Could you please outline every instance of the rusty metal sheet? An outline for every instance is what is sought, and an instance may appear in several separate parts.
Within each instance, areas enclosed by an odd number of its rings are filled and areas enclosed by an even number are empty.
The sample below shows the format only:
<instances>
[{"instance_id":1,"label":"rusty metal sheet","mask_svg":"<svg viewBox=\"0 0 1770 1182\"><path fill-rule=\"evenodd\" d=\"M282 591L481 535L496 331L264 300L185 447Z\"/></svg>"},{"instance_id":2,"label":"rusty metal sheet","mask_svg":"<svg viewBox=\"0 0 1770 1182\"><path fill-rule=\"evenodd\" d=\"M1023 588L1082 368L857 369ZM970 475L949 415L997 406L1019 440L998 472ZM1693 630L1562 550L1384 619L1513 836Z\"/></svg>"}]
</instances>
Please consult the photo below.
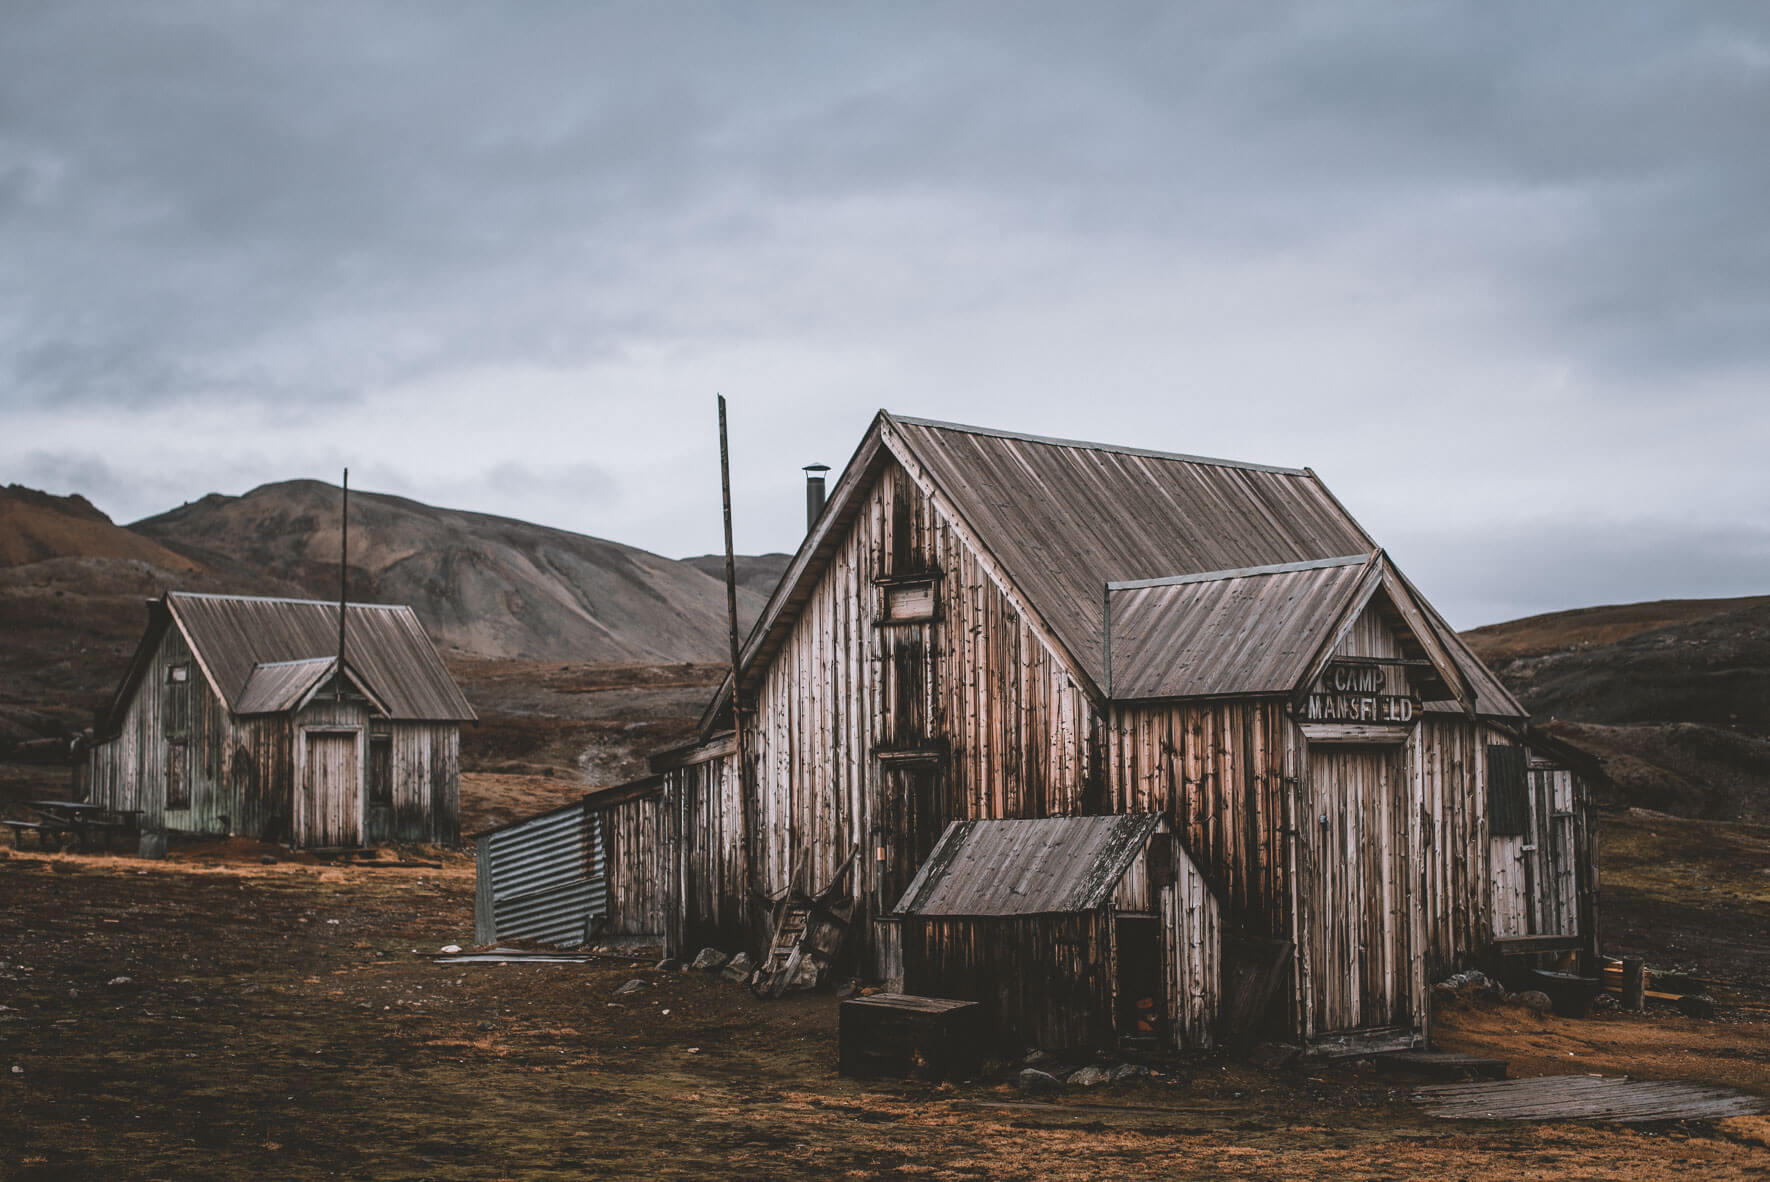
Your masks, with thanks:
<instances>
[{"instance_id":1,"label":"rusty metal sheet","mask_svg":"<svg viewBox=\"0 0 1770 1182\"><path fill-rule=\"evenodd\" d=\"M231 710L241 712L242 696L257 666L336 656L338 644L338 604L323 601L169 592L166 605ZM345 664L362 678L366 687L396 720L471 721L477 718L442 662L414 612L407 605L349 604Z\"/></svg>"},{"instance_id":2,"label":"rusty metal sheet","mask_svg":"<svg viewBox=\"0 0 1770 1182\"><path fill-rule=\"evenodd\" d=\"M1158 814L1007 820L959 821L949 826L895 910L909 916L1000 916L1048 914L1089 910L1104 904L1162 820Z\"/></svg>"}]
</instances>

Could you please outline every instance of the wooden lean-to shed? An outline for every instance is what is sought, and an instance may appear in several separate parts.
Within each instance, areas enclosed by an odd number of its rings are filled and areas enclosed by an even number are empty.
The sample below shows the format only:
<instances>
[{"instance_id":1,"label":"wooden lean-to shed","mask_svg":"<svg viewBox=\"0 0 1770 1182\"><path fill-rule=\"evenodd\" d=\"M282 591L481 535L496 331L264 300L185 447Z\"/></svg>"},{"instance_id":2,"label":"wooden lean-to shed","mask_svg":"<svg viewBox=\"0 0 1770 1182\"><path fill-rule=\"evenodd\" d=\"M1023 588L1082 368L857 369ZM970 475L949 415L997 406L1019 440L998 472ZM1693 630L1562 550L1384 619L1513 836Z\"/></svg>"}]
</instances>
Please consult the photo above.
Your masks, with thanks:
<instances>
[{"instance_id":1,"label":"wooden lean-to shed","mask_svg":"<svg viewBox=\"0 0 1770 1182\"><path fill-rule=\"evenodd\" d=\"M1134 815L955 822L947 829L895 910L902 927L903 987L909 994L979 1001L1003 1050L1018 1054L1027 1044L1057 1052L1141 1045L1154 1050L1175 1040L1209 1047L1214 1019L1205 985L1220 952L1216 901L1159 814Z\"/></svg>"},{"instance_id":2,"label":"wooden lean-to shed","mask_svg":"<svg viewBox=\"0 0 1770 1182\"><path fill-rule=\"evenodd\" d=\"M1312 471L1025 435L879 413L821 509L702 720L698 742L659 757L643 790L662 839L609 851L610 892L651 893L672 946L762 947L766 900L795 880L826 883L856 850L850 954L861 974L907 984L911 958L898 905L953 822L1159 816L1213 902L1221 929L1221 963L1199 963L1186 940L1165 940L1166 979L1198 981L1196 1000L1164 992L1161 1022L1176 1047L1258 1032L1321 1045L1402 1046L1426 1037L1430 980L1505 953L1596 955L1596 876L1587 773L1534 735L1526 713Z\"/></svg>"},{"instance_id":3,"label":"wooden lean-to shed","mask_svg":"<svg viewBox=\"0 0 1770 1182\"><path fill-rule=\"evenodd\" d=\"M149 624L90 750L90 799L111 808L139 811L143 830L247 835L307 848L350 847L387 842L455 843L459 836L459 726L476 718L410 606L349 603L346 613L347 652L339 665L339 604L332 602L174 592L149 602Z\"/></svg>"}]
</instances>

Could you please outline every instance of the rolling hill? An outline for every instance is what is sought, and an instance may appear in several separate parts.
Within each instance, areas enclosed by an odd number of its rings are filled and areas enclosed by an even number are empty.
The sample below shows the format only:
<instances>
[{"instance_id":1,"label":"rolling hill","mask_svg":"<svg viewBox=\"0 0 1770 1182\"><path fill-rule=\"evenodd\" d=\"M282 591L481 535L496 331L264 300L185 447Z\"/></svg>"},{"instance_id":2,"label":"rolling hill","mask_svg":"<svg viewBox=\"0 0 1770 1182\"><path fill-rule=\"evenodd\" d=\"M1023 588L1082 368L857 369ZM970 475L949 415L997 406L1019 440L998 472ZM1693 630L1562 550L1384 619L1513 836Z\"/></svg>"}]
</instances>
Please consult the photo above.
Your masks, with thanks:
<instances>
[{"instance_id":1,"label":"rolling hill","mask_svg":"<svg viewBox=\"0 0 1770 1182\"><path fill-rule=\"evenodd\" d=\"M1770 596L1734 599L1682 600L1588 608L1533 617L1472 630L1463 635L1550 732L1596 755L1616 782L1620 802L1713 819L1770 820Z\"/></svg>"},{"instance_id":2,"label":"rolling hill","mask_svg":"<svg viewBox=\"0 0 1770 1182\"><path fill-rule=\"evenodd\" d=\"M350 593L353 599L411 604L443 650L496 658L664 663L713 659L726 648L727 620L723 585L692 566L618 543L491 515L434 507L396 496L357 492L350 501ZM336 597L340 528L340 489L314 480L267 484L236 498L217 494L131 525L131 531L243 584L267 575L322 598ZM761 598L740 587L740 614L760 611Z\"/></svg>"},{"instance_id":3,"label":"rolling hill","mask_svg":"<svg viewBox=\"0 0 1770 1182\"><path fill-rule=\"evenodd\" d=\"M145 620L144 602L168 589L327 598L337 596L340 489L322 482L297 481L266 485L238 497L214 495L123 528L80 497L57 497L14 485L0 490L0 746L87 727L121 676ZM563 661L648 665L716 661L728 651L724 584L693 566L613 542L499 517L439 508L397 497L358 492L351 496L350 593L353 599L411 603L446 656L477 669L487 661ZM747 625L766 599L746 585L739 588L739 612Z\"/></svg>"}]
</instances>

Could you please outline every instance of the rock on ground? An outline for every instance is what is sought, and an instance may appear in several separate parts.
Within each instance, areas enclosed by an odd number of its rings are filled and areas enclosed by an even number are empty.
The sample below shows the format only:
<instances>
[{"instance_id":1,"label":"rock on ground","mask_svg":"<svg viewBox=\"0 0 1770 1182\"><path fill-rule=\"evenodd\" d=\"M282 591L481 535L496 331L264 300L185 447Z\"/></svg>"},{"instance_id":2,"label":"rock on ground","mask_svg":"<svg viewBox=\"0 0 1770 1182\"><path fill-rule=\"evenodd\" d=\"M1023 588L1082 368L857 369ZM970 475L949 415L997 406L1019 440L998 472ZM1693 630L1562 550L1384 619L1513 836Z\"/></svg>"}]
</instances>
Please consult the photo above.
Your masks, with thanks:
<instances>
[{"instance_id":1,"label":"rock on ground","mask_svg":"<svg viewBox=\"0 0 1770 1182\"><path fill-rule=\"evenodd\" d=\"M1034 1068L1027 1068L1020 1071L1018 1077L1018 1086L1024 1092L1031 1094L1051 1094L1063 1091L1063 1082L1050 1073Z\"/></svg>"},{"instance_id":2,"label":"rock on ground","mask_svg":"<svg viewBox=\"0 0 1770 1182\"><path fill-rule=\"evenodd\" d=\"M703 971L711 971L719 969L726 964L728 959L726 955L715 948L707 947L699 952L691 963L691 968Z\"/></svg>"},{"instance_id":3,"label":"rock on ground","mask_svg":"<svg viewBox=\"0 0 1770 1182\"><path fill-rule=\"evenodd\" d=\"M1545 993L1538 990L1529 990L1517 994L1514 1000L1519 1005L1538 1014L1546 1014L1552 1010L1552 999Z\"/></svg>"},{"instance_id":4,"label":"rock on ground","mask_svg":"<svg viewBox=\"0 0 1770 1182\"><path fill-rule=\"evenodd\" d=\"M1098 1066L1087 1066L1076 1071L1068 1077L1068 1083L1075 1086L1090 1087L1108 1083L1111 1078L1110 1072L1105 1068Z\"/></svg>"}]
</instances>

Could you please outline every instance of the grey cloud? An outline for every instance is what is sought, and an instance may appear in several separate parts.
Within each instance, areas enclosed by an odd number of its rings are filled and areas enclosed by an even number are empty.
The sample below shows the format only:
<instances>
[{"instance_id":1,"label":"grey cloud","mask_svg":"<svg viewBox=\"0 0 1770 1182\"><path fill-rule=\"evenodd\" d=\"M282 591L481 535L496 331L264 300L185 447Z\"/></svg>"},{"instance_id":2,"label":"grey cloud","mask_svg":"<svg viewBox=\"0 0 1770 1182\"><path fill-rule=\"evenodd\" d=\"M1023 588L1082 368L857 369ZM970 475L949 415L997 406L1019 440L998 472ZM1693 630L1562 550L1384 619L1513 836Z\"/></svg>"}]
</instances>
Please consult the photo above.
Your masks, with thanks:
<instances>
[{"instance_id":1,"label":"grey cloud","mask_svg":"<svg viewBox=\"0 0 1770 1182\"><path fill-rule=\"evenodd\" d=\"M1587 520L1510 523L1488 529L1431 534L1400 530L1390 541L1395 558L1454 626L1468 628L1573 606L1624 601L1748 596L1770 593L1770 521L1709 523L1643 518L1596 527Z\"/></svg>"}]
</instances>

